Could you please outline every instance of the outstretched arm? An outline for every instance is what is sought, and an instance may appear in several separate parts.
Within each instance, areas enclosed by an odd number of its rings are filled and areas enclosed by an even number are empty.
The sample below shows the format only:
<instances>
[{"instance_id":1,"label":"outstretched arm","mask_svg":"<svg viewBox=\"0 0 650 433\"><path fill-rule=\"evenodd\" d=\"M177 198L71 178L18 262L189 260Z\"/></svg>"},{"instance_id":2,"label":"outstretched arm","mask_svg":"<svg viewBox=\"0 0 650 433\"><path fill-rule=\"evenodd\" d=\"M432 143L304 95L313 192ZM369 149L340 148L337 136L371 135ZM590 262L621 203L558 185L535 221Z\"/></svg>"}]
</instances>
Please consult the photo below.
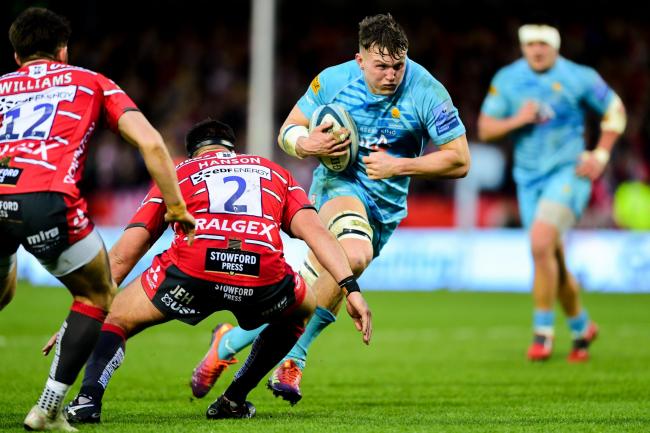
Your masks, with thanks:
<instances>
[{"instance_id":1,"label":"outstretched arm","mask_svg":"<svg viewBox=\"0 0 650 433\"><path fill-rule=\"evenodd\" d=\"M364 342L369 345L372 334L372 328L371 311L361 293L354 277L344 250L335 238L324 226L314 210L309 208L298 211L294 216L291 222L291 232L299 238L305 241L323 267L328 271L339 284L347 297L347 311L352 318L357 329L362 333Z\"/></svg>"},{"instance_id":2,"label":"outstretched arm","mask_svg":"<svg viewBox=\"0 0 650 433\"><path fill-rule=\"evenodd\" d=\"M119 118L118 127L120 134L130 143L138 147L142 155L148 170L162 194L167 210L165 217L166 221L179 223L184 231L188 236L190 245L194 235L195 220L192 215L188 212L180 191L174 165L161 136L158 132L148 121L143 114L137 111L127 111Z\"/></svg>"},{"instance_id":3,"label":"outstretched arm","mask_svg":"<svg viewBox=\"0 0 650 433\"><path fill-rule=\"evenodd\" d=\"M118 287L137 263L149 249L151 245L151 236L148 230L143 227L130 227L125 230L117 241L109 251L109 258L111 273Z\"/></svg>"}]
</instances>

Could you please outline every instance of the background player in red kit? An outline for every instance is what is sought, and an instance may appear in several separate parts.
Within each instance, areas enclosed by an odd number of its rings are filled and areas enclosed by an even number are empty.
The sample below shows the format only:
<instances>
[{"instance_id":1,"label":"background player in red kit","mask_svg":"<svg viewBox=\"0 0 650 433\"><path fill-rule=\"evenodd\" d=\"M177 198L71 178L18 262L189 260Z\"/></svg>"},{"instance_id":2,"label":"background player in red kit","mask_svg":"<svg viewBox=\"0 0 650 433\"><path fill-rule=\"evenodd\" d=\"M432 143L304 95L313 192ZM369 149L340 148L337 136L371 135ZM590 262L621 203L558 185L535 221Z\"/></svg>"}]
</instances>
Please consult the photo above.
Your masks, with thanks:
<instances>
[{"instance_id":1,"label":"background player in red kit","mask_svg":"<svg viewBox=\"0 0 650 433\"><path fill-rule=\"evenodd\" d=\"M46 9L30 8L17 17L10 27L9 35L19 69L0 78L0 207L5 210L0 215L0 310L11 301L16 288L16 251L20 243L69 289L74 298L70 313L58 333L56 353L45 388L39 400L26 417L25 427L34 430L71 429L59 411L66 391L74 381L96 342L103 321L116 290L110 275L106 251L86 212L87 207L77 185L82 177L89 139L102 118L110 128L139 148L149 171L161 191L166 220L180 223L180 229L193 237L194 220L182 199L172 163L161 136L138 110L132 100L114 83L100 74L67 64L67 46L70 30L67 20Z\"/></svg>"},{"instance_id":2,"label":"background player in red kit","mask_svg":"<svg viewBox=\"0 0 650 433\"><path fill-rule=\"evenodd\" d=\"M88 361L79 395L63 410L70 422L99 422L102 397L113 372L123 361L125 340L145 328L174 319L194 325L217 310L230 310L243 329L254 329L265 323L270 323L254 342L250 355L222 396L210 405L206 414L208 418L251 418L255 413L255 407L244 399L257 384L290 350L304 330L304 325L316 307L315 296L300 277L284 260L280 229L305 241L347 294L347 310L368 344L372 331L370 310L360 292L342 248L322 223L303 190L285 169L261 156L233 154L234 133L228 125L209 119L193 127L185 138L189 159L176 167L182 193L192 214L196 216L196 241L190 249L185 235L177 229L170 248L154 258L150 268L118 294L104 325L97 345ZM112 274L120 282L166 228L159 190L154 187L110 253Z\"/></svg>"}]
</instances>

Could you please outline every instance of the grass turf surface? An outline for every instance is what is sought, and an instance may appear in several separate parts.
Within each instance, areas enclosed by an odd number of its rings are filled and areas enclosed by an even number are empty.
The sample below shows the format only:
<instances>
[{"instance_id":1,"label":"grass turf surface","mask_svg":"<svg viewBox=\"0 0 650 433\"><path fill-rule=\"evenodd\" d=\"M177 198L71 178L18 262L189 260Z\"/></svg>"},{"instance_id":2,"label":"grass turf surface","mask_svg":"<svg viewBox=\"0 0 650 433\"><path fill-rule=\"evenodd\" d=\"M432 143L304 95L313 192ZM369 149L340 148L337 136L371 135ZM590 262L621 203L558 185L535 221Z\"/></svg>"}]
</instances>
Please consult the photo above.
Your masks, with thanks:
<instances>
[{"instance_id":1,"label":"grass turf surface","mask_svg":"<svg viewBox=\"0 0 650 433\"><path fill-rule=\"evenodd\" d=\"M549 362L535 364L525 361L525 351L530 339L530 300L528 295L436 292L419 293L370 292L366 294L374 313L375 331L371 347L365 347L344 311L336 324L327 329L312 348L302 387L304 398L295 408L274 397L260 384L248 397L257 406L258 416L251 420L207 421L204 415L208 404L224 390L237 368L230 368L204 400L190 399L189 375L207 347L211 327L218 322L231 319L230 313L218 313L194 328L177 322L148 329L128 343L125 362L115 375L105 397L101 426L81 426L80 431L123 432L277 432L548 432L650 432L650 295L585 294L585 305L601 327L601 334L592 351L592 360L586 365L571 365L565 361L570 342L562 316L558 313L555 355ZM0 315L0 431L21 431L23 419L43 388L51 359L40 356L40 348L60 325L71 299L63 288L36 288L21 284L13 302ZM78 389L79 378L68 399Z\"/></svg>"}]
</instances>

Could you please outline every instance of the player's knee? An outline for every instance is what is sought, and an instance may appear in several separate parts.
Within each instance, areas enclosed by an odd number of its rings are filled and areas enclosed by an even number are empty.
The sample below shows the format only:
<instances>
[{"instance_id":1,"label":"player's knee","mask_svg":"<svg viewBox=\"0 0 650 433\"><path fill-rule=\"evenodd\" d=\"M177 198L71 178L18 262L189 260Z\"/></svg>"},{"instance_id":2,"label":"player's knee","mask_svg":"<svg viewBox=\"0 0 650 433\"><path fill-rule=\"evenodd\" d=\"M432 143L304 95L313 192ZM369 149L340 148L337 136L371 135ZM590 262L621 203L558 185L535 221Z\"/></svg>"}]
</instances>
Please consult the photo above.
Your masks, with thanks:
<instances>
[{"instance_id":1,"label":"player's knee","mask_svg":"<svg viewBox=\"0 0 650 433\"><path fill-rule=\"evenodd\" d=\"M372 253L371 248L367 249L359 249L351 251L346 250L350 267L355 277L359 277L365 270L369 265L372 260Z\"/></svg>"},{"instance_id":2,"label":"player's knee","mask_svg":"<svg viewBox=\"0 0 650 433\"><path fill-rule=\"evenodd\" d=\"M556 243L554 239L552 238L541 235L536 236L533 231L531 238L531 249L532 255L534 259L546 259L554 256Z\"/></svg>"},{"instance_id":3,"label":"player's knee","mask_svg":"<svg viewBox=\"0 0 650 433\"><path fill-rule=\"evenodd\" d=\"M123 330L126 335L130 335L133 330L135 326L129 318L128 314L126 312L122 312L119 308L110 311L103 323L117 327Z\"/></svg>"},{"instance_id":4,"label":"player's knee","mask_svg":"<svg viewBox=\"0 0 650 433\"><path fill-rule=\"evenodd\" d=\"M117 293L117 287L115 283L111 280L95 287L94 288L95 290L85 296L95 307L108 311Z\"/></svg>"},{"instance_id":5,"label":"player's knee","mask_svg":"<svg viewBox=\"0 0 650 433\"><path fill-rule=\"evenodd\" d=\"M373 234L373 230L366 217L360 213L353 211L344 211L332 217L328 224L328 228L341 243L347 255L351 269L357 278L366 269L373 257L372 244Z\"/></svg>"}]
</instances>

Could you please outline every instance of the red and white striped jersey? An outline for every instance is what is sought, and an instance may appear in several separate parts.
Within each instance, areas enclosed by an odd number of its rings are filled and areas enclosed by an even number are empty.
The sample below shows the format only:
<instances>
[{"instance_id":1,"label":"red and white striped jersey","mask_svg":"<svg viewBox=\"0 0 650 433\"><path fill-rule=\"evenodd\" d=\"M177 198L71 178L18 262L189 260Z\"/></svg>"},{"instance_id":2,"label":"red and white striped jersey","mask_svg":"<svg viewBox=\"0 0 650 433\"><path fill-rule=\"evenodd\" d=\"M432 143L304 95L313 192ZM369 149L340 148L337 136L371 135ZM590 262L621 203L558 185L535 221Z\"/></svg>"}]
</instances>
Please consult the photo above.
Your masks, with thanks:
<instances>
[{"instance_id":1,"label":"red and white striped jersey","mask_svg":"<svg viewBox=\"0 0 650 433\"><path fill-rule=\"evenodd\" d=\"M172 246L162 254L182 271L196 278L250 287L273 284L284 278L291 269L284 258L280 229L290 234L291 221L295 214L302 209L313 207L304 191L289 172L277 164L258 156L214 151L183 162L176 167L181 191L189 212L196 218L196 240L192 246L188 246L184 235L177 226ZM165 206L158 188L154 185L127 227L145 227L156 241L168 225L164 221Z\"/></svg>"},{"instance_id":2,"label":"red and white striped jersey","mask_svg":"<svg viewBox=\"0 0 650 433\"><path fill-rule=\"evenodd\" d=\"M42 191L60 192L76 198L80 196L77 184L82 176L87 153L88 140L97 127L102 116L109 127L116 131L119 118L124 112L137 109L135 103L113 82L102 75L85 69L58 62L43 60L26 65L14 72L0 77L0 194L15 194Z\"/></svg>"}]
</instances>

